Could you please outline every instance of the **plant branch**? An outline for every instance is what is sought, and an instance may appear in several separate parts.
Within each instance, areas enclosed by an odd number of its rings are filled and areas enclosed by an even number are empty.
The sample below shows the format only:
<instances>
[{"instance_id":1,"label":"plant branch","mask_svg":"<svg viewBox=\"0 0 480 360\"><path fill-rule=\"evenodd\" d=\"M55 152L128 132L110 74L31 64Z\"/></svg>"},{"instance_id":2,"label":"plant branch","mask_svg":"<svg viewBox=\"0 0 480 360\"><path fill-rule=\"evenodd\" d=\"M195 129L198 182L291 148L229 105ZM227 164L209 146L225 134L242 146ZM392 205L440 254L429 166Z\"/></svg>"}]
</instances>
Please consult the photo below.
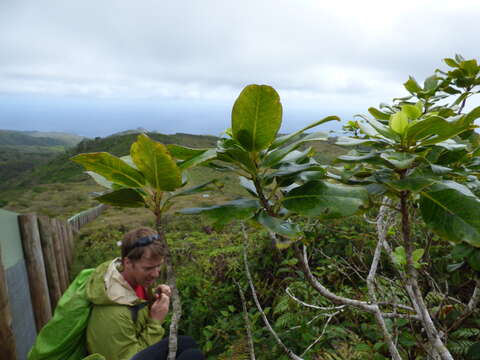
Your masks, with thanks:
<instances>
[{"instance_id":1,"label":"plant branch","mask_svg":"<svg viewBox=\"0 0 480 360\"><path fill-rule=\"evenodd\" d=\"M375 278L381 254L382 247L387 235L387 232L393 218L391 214L387 213L387 206L390 202L388 198L385 197L382 202L377 219L377 228L378 240L374 255L368 276L367 277L367 286L370 300L376 307L374 314L376 321L382 332L385 342L388 346L392 359L401 360L400 354L387 327L384 317L379 309L377 297L375 291Z\"/></svg>"},{"instance_id":2,"label":"plant branch","mask_svg":"<svg viewBox=\"0 0 480 360\"><path fill-rule=\"evenodd\" d=\"M446 332L450 332L455 330L459 328L468 317L473 314L473 313L476 309L480 301L480 279L476 278L475 280L476 284L472 295L467 305L467 307L466 312L459 317L449 328Z\"/></svg>"},{"instance_id":3,"label":"plant branch","mask_svg":"<svg viewBox=\"0 0 480 360\"><path fill-rule=\"evenodd\" d=\"M172 296L172 317L170 326L169 341L169 347L168 360L175 360L176 358L178 335L178 326L182 315L182 311L180 297L176 283L176 276L174 271L172 257L167 241L162 221L161 212L159 208L160 205L158 201L155 212L156 218L156 230L159 235L160 240L164 249L166 267L167 271L167 282L171 290Z\"/></svg>"},{"instance_id":4,"label":"plant branch","mask_svg":"<svg viewBox=\"0 0 480 360\"><path fill-rule=\"evenodd\" d=\"M303 246L303 254L299 247L295 243L294 248L297 258L301 265L302 270L306 276L307 280L310 284L315 290L335 304L348 305L365 311L370 313L374 313L376 307L364 301L357 300L343 297L335 294L330 291L318 281L312 273L308 264L307 256L306 252L306 248L307 247Z\"/></svg>"},{"instance_id":5,"label":"plant branch","mask_svg":"<svg viewBox=\"0 0 480 360\"><path fill-rule=\"evenodd\" d=\"M253 340L252 334L251 331L251 324L248 315L247 307L246 306L246 302L243 291L240 286L239 282L234 279L234 281L238 288L242 304L244 319L246 328L248 345L249 345L249 349L250 359L252 360L256 360L255 355Z\"/></svg>"},{"instance_id":6,"label":"plant branch","mask_svg":"<svg viewBox=\"0 0 480 360\"><path fill-rule=\"evenodd\" d=\"M344 305L329 307L323 307L311 304L306 303L294 296L289 287L287 287L285 291L286 291L287 295L295 301L303 306L319 310L327 311L336 310L340 310L342 309L346 306Z\"/></svg>"},{"instance_id":7,"label":"plant branch","mask_svg":"<svg viewBox=\"0 0 480 360\"><path fill-rule=\"evenodd\" d=\"M437 352L441 359L446 360L453 360L452 356L441 339L440 335L432 320L425 303L418 284L418 275L413 263L413 245L410 236L410 228L408 208L409 191L402 191L400 194L400 202L402 218L402 236L404 245L406 250L407 264L407 276L406 281L410 291L407 287L407 290L417 312L420 317L428 338L430 344L435 352ZM405 177L405 172L400 173L402 179Z\"/></svg>"},{"instance_id":8,"label":"plant branch","mask_svg":"<svg viewBox=\"0 0 480 360\"><path fill-rule=\"evenodd\" d=\"M323 327L322 331L320 335L313 343L309 345L301 355L302 356L303 356L314 346L320 341L324 334L328 325L333 318L335 316L341 312L339 311L336 312L331 314L330 314L328 318Z\"/></svg>"},{"instance_id":9,"label":"plant branch","mask_svg":"<svg viewBox=\"0 0 480 360\"><path fill-rule=\"evenodd\" d=\"M283 349L289 358L295 360L304 360L298 356L284 344L270 324L267 318L265 313L262 308L257 297L256 292L250 272L248 264L247 253L248 239L245 228L244 224L242 222L242 230L244 239L243 256L244 263L246 274L252 293L253 298L256 305L268 330L273 336L282 349Z\"/></svg>"}]
</instances>

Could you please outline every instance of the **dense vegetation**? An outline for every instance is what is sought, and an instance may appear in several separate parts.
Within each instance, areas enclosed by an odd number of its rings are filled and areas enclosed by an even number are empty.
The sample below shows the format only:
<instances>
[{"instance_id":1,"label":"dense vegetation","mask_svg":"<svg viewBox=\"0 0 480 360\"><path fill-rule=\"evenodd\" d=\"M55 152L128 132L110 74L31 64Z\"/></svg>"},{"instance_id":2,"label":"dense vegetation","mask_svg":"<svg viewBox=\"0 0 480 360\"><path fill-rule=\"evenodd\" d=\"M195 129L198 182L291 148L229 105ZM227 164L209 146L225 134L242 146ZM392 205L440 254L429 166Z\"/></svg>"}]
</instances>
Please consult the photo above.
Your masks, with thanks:
<instances>
[{"instance_id":1,"label":"dense vegetation","mask_svg":"<svg viewBox=\"0 0 480 360\"><path fill-rule=\"evenodd\" d=\"M249 328L258 359L429 359L438 356L444 359L477 359L480 353L479 283L480 241L478 168L480 149L473 121L480 116L480 107L464 112L466 100L478 91L480 68L476 61L459 57L444 60L451 70L438 70L420 86L412 77L404 85L411 95L369 110L370 115L348 123L345 128L351 135L336 142L354 149L327 166L312 156L315 150L304 146L307 141L323 139L324 135L317 133L302 135L304 129L294 134L276 137L281 119L278 97L272 88L252 85L243 91L233 108L232 128L217 144L216 169L188 168L189 185L197 185L215 178L223 179L228 186L202 195L196 192L192 199L180 201L162 215L162 225L176 265L184 312L179 331L197 338L210 359L246 359L251 356L245 328ZM123 232L139 225L158 226L158 220L145 209L124 209L111 207L100 220L84 228L77 244L77 259L73 273L86 266L95 266L117 254L116 241L120 240ZM118 175L93 167L105 176L114 191L98 199L109 203L167 209L167 203L151 203L149 190L157 180L144 179L137 174L137 182L126 184ZM170 161L169 153L182 164L192 165L186 153L212 160L201 151L176 147L160 148L162 162ZM261 318L262 310L284 344L274 340ZM127 159L115 168L120 173L132 172ZM250 284L242 257L244 251L254 279ZM251 127L252 104L261 109L253 118L262 126ZM156 188L171 197L169 187L169 180ZM240 180L217 171L228 169L241 176ZM188 204L196 206L180 215L174 211ZM308 247L308 272L300 249ZM247 308L250 326L244 321L243 306ZM310 279L310 275L330 291L323 290ZM318 143L338 155L337 148ZM147 178L149 170L141 165L139 169ZM255 292L263 309L253 303ZM312 125L335 119L331 117ZM87 152L100 150L92 146ZM256 292L247 291L249 284ZM104 156L96 160L106 163ZM145 161L137 157L137 165ZM451 95L453 102L445 101Z\"/></svg>"}]
</instances>

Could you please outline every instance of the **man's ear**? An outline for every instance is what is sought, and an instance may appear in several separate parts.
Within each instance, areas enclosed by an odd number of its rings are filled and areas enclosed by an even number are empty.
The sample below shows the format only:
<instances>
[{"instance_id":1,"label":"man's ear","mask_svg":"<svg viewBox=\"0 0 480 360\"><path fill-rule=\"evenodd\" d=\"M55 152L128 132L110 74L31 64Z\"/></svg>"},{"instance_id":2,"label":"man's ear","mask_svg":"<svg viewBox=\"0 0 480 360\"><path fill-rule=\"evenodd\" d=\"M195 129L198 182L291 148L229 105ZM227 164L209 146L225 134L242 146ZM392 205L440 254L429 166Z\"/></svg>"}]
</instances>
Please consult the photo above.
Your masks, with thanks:
<instances>
[{"instance_id":1,"label":"man's ear","mask_svg":"<svg viewBox=\"0 0 480 360\"><path fill-rule=\"evenodd\" d=\"M122 264L124 268L124 269L129 268L130 268L134 265L133 264L132 260L127 257L126 257L122 259Z\"/></svg>"}]
</instances>

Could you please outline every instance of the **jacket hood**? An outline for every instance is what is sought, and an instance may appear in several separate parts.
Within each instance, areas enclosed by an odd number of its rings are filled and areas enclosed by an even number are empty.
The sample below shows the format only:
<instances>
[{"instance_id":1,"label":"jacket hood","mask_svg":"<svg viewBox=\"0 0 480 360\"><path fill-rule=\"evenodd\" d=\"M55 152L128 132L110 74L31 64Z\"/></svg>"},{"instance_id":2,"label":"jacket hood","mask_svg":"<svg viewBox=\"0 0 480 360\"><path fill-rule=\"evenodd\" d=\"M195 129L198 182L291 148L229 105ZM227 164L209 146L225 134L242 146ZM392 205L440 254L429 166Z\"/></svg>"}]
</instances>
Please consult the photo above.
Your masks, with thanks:
<instances>
[{"instance_id":1,"label":"jacket hood","mask_svg":"<svg viewBox=\"0 0 480 360\"><path fill-rule=\"evenodd\" d=\"M120 258L117 258L112 261L105 262L97 267L87 283L86 290L87 297L89 301L96 305L111 305L115 304L128 305L133 305L143 301L142 299L138 298L134 290L123 277L119 270L121 266Z\"/></svg>"}]
</instances>

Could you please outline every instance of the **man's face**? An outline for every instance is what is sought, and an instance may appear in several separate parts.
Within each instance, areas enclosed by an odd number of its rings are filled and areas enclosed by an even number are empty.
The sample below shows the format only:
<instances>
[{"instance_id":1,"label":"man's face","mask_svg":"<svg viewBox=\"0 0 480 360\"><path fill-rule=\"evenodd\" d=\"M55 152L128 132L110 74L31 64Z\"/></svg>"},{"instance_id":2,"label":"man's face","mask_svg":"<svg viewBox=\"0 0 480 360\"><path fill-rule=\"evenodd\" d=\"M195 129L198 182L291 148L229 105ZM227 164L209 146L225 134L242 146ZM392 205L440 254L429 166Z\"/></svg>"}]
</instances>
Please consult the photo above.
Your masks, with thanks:
<instances>
[{"instance_id":1,"label":"man's face","mask_svg":"<svg viewBox=\"0 0 480 360\"><path fill-rule=\"evenodd\" d=\"M125 259L125 265L124 276L127 275L129 280L133 286L140 285L144 287L148 287L152 286L155 281L159 276L160 272L160 267L163 263L163 259L160 257L151 257L144 254L141 259L136 261L131 261L129 258Z\"/></svg>"}]
</instances>

